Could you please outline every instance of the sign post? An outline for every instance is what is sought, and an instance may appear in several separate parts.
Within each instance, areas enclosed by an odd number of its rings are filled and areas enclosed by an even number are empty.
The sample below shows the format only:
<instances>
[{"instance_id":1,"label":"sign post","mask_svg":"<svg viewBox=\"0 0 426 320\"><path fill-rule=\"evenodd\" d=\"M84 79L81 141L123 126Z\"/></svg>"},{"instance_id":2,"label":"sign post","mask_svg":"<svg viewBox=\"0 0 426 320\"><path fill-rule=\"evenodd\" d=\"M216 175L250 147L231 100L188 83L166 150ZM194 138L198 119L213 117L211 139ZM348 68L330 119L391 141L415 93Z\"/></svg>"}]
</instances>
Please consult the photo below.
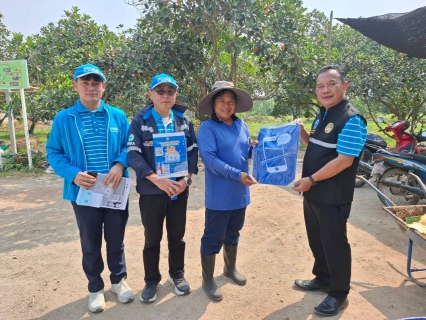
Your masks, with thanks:
<instances>
[{"instance_id":1,"label":"sign post","mask_svg":"<svg viewBox=\"0 0 426 320\"><path fill-rule=\"evenodd\" d=\"M9 134L11 142L11 150L12 154L16 154L17 152L16 140L15 136L15 132L14 121L13 112L10 112L9 117L8 115ZM6 95L6 105L9 105L10 101L10 89L6 89L5 93Z\"/></svg>"},{"instance_id":2,"label":"sign post","mask_svg":"<svg viewBox=\"0 0 426 320\"><path fill-rule=\"evenodd\" d=\"M6 89L4 90L15 89L19 89L20 91L22 109L22 113L24 125L24 130L26 141L29 169L33 168L32 164L32 160L29 137L27 117L25 101L24 89L29 88L29 81L27 64L27 60L15 60L13 61L0 61L0 89Z\"/></svg>"}]
</instances>

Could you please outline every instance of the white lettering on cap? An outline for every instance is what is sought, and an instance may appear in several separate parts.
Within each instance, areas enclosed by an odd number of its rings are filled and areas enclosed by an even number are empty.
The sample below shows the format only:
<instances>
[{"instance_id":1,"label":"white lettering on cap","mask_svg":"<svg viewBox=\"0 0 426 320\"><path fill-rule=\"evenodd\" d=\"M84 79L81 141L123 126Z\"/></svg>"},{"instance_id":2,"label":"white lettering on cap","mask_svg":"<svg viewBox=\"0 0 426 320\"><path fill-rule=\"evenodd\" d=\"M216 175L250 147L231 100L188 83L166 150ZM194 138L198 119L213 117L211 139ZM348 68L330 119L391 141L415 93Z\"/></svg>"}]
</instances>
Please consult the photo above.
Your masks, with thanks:
<instances>
[{"instance_id":1,"label":"white lettering on cap","mask_svg":"<svg viewBox=\"0 0 426 320\"><path fill-rule=\"evenodd\" d=\"M171 82L173 83L172 79L168 77L160 77L162 78L158 78L158 82Z\"/></svg>"},{"instance_id":2,"label":"white lettering on cap","mask_svg":"<svg viewBox=\"0 0 426 320\"><path fill-rule=\"evenodd\" d=\"M98 69L91 67L85 67L84 70L84 72L88 72L99 73Z\"/></svg>"}]
</instances>

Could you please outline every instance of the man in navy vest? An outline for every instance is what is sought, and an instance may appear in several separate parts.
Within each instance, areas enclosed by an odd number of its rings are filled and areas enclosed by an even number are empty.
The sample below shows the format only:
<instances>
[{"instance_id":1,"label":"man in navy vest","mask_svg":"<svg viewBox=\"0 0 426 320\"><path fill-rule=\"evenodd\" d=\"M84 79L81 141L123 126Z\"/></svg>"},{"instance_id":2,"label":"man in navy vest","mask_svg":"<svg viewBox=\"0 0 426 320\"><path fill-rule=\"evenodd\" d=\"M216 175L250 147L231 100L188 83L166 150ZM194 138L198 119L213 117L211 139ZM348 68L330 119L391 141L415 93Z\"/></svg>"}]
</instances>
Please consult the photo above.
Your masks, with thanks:
<instances>
[{"instance_id":1,"label":"man in navy vest","mask_svg":"<svg viewBox=\"0 0 426 320\"><path fill-rule=\"evenodd\" d=\"M315 91L318 99L322 105L310 131L305 130L301 118L293 121L300 125L300 139L307 147L303 163L302 178L294 184L293 189L298 192L303 192L304 198L304 216L309 244L315 259L313 271L315 278L311 280L295 280L295 286L303 290L313 291L317 290L329 293L324 301L314 308L314 312L322 316L330 316L335 315L348 306L347 296L350 289L351 265L351 250L348 242L346 226L350 211L353 198L355 179L360 153L365 142L367 132L365 120L346 97L346 91L349 85L345 78L344 71L338 66L333 65L322 68L318 74Z\"/></svg>"}]
</instances>

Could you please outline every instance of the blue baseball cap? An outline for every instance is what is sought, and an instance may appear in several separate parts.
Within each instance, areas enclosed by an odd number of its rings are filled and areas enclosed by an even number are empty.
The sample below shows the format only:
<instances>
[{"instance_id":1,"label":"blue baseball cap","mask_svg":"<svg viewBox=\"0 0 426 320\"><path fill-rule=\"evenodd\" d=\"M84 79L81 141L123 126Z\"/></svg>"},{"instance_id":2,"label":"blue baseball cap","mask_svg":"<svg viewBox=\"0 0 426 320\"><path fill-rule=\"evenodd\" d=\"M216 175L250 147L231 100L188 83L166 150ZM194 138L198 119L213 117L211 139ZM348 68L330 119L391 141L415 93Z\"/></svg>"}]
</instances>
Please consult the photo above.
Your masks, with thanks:
<instances>
[{"instance_id":1,"label":"blue baseball cap","mask_svg":"<svg viewBox=\"0 0 426 320\"><path fill-rule=\"evenodd\" d=\"M102 80L104 82L106 82L106 78L100 68L95 65L91 64L85 64L76 68L73 79L75 82L78 78L91 74L95 74L99 76Z\"/></svg>"},{"instance_id":2,"label":"blue baseball cap","mask_svg":"<svg viewBox=\"0 0 426 320\"><path fill-rule=\"evenodd\" d=\"M150 87L150 90L154 89L157 86L161 84L168 84L170 85L177 90L178 88L178 86L174 78L168 74L162 73L163 74L159 74L153 77Z\"/></svg>"}]
</instances>

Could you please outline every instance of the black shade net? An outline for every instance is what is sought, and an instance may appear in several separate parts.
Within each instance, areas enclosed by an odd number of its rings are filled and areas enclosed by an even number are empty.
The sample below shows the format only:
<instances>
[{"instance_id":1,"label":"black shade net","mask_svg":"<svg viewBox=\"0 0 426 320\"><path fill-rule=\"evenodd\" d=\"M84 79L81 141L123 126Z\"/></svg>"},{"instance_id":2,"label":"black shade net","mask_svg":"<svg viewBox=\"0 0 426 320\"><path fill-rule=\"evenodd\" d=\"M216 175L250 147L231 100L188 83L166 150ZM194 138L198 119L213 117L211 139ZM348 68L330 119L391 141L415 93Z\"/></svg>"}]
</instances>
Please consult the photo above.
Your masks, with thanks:
<instances>
[{"instance_id":1,"label":"black shade net","mask_svg":"<svg viewBox=\"0 0 426 320\"><path fill-rule=\"evenodd\" d=\"M366 18L335 18L338 20L356 30L380 44L413 57L422 58L426 58L426 7L422 7L407 13L391 13L379 16L375 16Z\"/></svg>"}]
</instances>

